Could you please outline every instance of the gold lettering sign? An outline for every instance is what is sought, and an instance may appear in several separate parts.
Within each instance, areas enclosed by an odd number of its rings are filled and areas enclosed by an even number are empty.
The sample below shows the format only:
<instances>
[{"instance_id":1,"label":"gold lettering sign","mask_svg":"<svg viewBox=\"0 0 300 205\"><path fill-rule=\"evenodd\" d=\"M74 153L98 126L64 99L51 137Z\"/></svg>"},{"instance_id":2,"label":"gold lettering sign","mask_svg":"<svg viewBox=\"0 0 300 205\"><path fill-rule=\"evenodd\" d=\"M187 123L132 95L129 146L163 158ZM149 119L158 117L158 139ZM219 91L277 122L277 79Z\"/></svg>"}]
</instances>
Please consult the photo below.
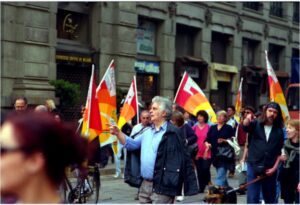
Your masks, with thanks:
<instances>
[{"instance_id":1,"label":"gold lettering sign","mask_svg":"<svg viewBox=\"0 0 300 205\"><path fill-rule=\"evenodd\" d=\"M92 61L91 57L87 57L75 56L59 55L56 55L56 60L70 61L75 62L81 62L88 63L92 63Z\"/></svg>"},{"instance_id":2,"label":"gold lettering sign","mask_svg":"<svg viewBox=\"0 0 300 205\"><path fill-rule=\"evenodd\" d=\"M78 34L77 36L76 34L78 30L78 25L75 21L75 20L72 16L72 14L67 14L64 19L63 24L63 31L69 34L70 34L71 38L76 39L78 38Z\"/></svg>"}]
</instances>

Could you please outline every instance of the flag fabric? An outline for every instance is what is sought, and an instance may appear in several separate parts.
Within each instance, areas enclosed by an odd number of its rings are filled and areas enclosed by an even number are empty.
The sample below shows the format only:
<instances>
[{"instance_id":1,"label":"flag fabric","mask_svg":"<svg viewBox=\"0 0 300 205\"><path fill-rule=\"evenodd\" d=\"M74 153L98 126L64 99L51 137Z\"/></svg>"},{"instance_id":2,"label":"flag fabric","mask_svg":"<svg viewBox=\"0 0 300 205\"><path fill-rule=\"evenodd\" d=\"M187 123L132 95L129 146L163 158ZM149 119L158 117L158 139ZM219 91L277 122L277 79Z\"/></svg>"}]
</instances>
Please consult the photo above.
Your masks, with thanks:
<instances>
[{"instance_id":1,"label":"flag fabric","mask_svg":"<svg viewBox=\"0 0 300 205\"><path fill-rule=\"evenodd\" d=\"M196 84L194 80L188 76L187 72L185 72L181 81L175 97L174 102L183 108L188 112L196 116L197 112L201 110L205 110L208 114L211 122L216 122L216 115L212 107L200 87Z\"/></svg>"},{"instance_id":2,"label":"flag fabric","mask_svg":"<svg viewBox=\"0 0 300 205\"><path fill-rule=\"evenodd\" d=\"M268 59L267 52L268 51L265 51L266 59L266 64L268 76L269 87L270 97L270 101L273 101L279 104L281 108L282 114L284 121L286 121L290 118L284 94L282 91L282 89L274 71L271 64Z\"/></svg>"},{"instance_id":3,"label":"flag fabric","mask_svg":"<svg viewBox=\"0 0 300 205\"><path fill-rule=\"evenodd\" d=\"M83 118L82 130L81 134L86 137L87 137L89 141L91 141L97 137L101 131L102 129L98 104L98 100L96 94L96 85L94 75L94 65L92 65L92 71L89 86L87 98L84 115Z\"/></svg>"},{"instance_id":4,"label":"flag fabric","mask_svg":"<svg viewBox=\"0 0 300 205\"><path fill-rule=\"evenodd\" d=\"M104 75L97 88L96 92L98 99L98 104L100 111L101 124L102 128L101 132L99 136L100 144L102 146L109 144L117 140L116 136L110 134L109 132L109 128L108 124L116 124L117 120L116 109L117 111L116 100L116 93L115 72L115 67L114 60L112 60L107 69Z\"/></svg>"},{"instance_id":5,"label":"flag fabric","mask_svg":"<svg viewBox=\"0 0 300 205\"><path fill-rule=\"evenodd\" d=\"M235 118L238 123L240 122L240 115L242 104L242 87L243 79L242 77L240 83L236 98L235 109L236 110L234 118Z\"/></svg>"},{"instance_id":6,"label":"flag fabric","mask_svg":"<svg viewBox=\"0 0 300 205\"><path fill-rule=\"evenodd\" d=\"M119 129L120 129L129 121L136 115L138 115L138 102L136 84L136 79L134 75L134 78L131 84L128 92L119 117L118 124Z\"/></svg>"}]
</instances>

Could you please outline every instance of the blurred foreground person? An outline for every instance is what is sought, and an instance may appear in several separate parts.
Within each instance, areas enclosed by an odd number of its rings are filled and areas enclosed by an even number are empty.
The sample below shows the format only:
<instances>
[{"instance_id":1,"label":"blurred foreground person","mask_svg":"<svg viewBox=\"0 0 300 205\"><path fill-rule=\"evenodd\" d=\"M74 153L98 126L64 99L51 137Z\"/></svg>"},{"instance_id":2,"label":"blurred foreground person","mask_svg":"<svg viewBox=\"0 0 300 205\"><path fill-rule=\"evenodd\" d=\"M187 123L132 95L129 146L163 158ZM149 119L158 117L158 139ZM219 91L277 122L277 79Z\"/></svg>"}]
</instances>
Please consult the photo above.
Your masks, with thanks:
<instances>
[{"instance_id":1,"label":"blurred foreground person","mask_svg":"<svg viewBox=\"0 0 300 205\"><path fill-rule=\"evenodd\" d=\"M65 170L66 166L74 164L81 164L85 158L86 152L86 144L84 139L75 134L74 129L56 121L53 117L45 113L36 113L32 113L15 115L7 119L0 130L1 159L0 170L1 177L0 186L1 197L9 195L15 196L18 203L63 203L58 191L58 188L65 176Z\"/></svg>"}]
</instances>

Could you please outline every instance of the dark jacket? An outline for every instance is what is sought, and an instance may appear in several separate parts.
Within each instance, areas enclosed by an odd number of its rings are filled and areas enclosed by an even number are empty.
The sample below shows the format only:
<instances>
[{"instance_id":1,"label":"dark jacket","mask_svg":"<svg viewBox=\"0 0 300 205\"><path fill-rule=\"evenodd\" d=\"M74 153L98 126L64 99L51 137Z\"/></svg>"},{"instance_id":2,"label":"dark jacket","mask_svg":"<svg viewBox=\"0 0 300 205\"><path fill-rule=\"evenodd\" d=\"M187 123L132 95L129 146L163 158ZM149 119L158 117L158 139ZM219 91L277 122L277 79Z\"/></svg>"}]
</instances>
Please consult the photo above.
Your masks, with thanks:
<instances>
[{"instance_id":1,"label":"dark jacket","mask_svg":"<svg viewBox=\"0 0 300 205\"><path fill-rule=\"evenodd\" d=\"M142 179L140 171L141 162L140 161L140 149L136 150L127 150L127 156L124 174L124 182L133 187L139 188L142 182ZM143 127L143 128L133 135L131 136L130 137L134 139L137 135L143 132L147 127Z\"/></svg>"},{"instance_id":2,"label":"dark jacket","mask_svg":"<svg viewBox=\"0 0 300 205\"><path fill-rule=\"evenodd\" d=\"M153 184L153 192L160 194L172 196L181 195L182 190L182 186L184 183L184 195L188 196L193 195L198 193L198 188L196 176L192 166L192 162L190 157L184 144L181 131L170 123L168 123L166 132L163 136L158 148L156 162L155 161Z\"/></svg>"},{"instance_id":3,"label":"dark jacket","mask_svg":"<svg viewBox=\"0 0 300 205\"><path fill-rule=\"evenodd\" d=\"M193 195L198 193L198 187L195 173L192 166L192 162L190 157L187 151L182 138L182 133L179 129L175 127L170 123L168 123L166 132L163 136L158 148L156 160L154 169L153 188L153 192L160 194L172 196L181 195L182 187L184 182L184 191L186 196ZM127 158L128 162L126 163L125 174L125 182L134 187L139 187L142 181L140 171L140 160L138 160L139 154L139 150L130 152L131 156Z\"/></svg>"},{"instance_id":4,"label":"dark jacket","mask_svg":"<svg viewBox=\"0 0 300 205\"><path fill-rule=\"evenodd\" d=\"M248 162L252 165L254 169L257 167L263 167L262 173L263 171L274 166L277 158L281 153L281 150L283 146L284 140L284 136L282 128L275 127L273 126L271 131L270 136L268 141L266 141L266 137L264 129L264 123L258 120L250 122L249 126L243 126L244 130L249 133L248 140L249 145L248 156Z\"/></svg>"},{"instance_id":5,"label":"dark jacket","mask_svg":"<svg viewBox=\"0 0 300 205\"><path fill-rule=\"evenodd\" d=\"M191 145L198 142L197 141L198 138L191 126L185 123L180 129L181 129L184 134L183 138L187 140L187 145Z\"/></svg>"}]
</instances>

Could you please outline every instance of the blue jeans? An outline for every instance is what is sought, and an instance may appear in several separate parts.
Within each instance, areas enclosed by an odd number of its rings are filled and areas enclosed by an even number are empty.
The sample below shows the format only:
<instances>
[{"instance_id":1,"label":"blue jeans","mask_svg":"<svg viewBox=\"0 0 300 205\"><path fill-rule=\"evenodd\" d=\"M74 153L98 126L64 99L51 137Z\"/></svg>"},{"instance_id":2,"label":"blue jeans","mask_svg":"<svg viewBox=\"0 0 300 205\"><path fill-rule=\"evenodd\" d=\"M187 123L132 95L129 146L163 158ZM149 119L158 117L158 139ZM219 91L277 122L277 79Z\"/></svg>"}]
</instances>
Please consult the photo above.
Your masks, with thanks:
<instances>
[{"instance_id":1,"label":"blue jeans","mask_svg":"<svg viewBox=\"0 0 300 205\"><path fill-rule=\"evenodd\" d=\"M218 186L228 186L227 175L227 171L229 170L225 167L221 166L216 168L217 174L215 181L215 184Z\"/></svg>"},{"instance_id":2,"label":"blue jeans","mask_svg":"<svg viewBox=\"0 0 300 205\"><path fill-rule=\"evenodd\" d=\"M124 164L126 164L126 158L127 158L126 154L126 150L123 145L119 142L118 143L118 151L117 155L114 155L115 159L116 170L116 174L119 175L121 174L121 158L122 152L123 150L124 158Z\"/></svg>"},{"instance_id":3,"label":"blue jeans","mask_svg":"<svg viewBox=\"0 0 300 205\"><path fill-rule=\"evenodd\" d=\"M263 198L266 204L270 204L270 203L274 204L276 199L276 188L277 171L271 176L269 176L252 184L249 185L247 189L247 204L258 204L260 200L260 192L262 192ZM247 167L247 182L249 182L256 178L253 171L253 168L248 162Z\"/></svg>"}]
</instances>

